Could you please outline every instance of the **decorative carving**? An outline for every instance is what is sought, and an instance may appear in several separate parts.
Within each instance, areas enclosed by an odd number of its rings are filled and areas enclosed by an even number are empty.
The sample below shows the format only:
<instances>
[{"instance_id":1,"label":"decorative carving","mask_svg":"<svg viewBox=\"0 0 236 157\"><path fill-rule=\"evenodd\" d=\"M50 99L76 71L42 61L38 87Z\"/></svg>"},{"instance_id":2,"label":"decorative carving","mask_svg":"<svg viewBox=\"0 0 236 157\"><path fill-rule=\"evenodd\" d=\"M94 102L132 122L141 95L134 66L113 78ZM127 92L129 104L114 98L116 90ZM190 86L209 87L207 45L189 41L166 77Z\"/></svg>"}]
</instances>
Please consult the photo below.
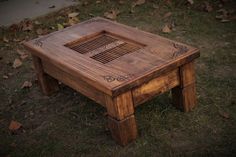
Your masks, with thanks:
<instances>
[{"instance_id":1,"label":"decorative carving","mask_svg":"<svg viewBox=\"0 0 236 157\"><path fill-rule=\"evenodd\" d=\"M102 77L108 82L112 82L116 80L116 81L121 82L125 81L131 78L133 76L131 75L121 75L115 76L107 75Z\"/></svg>"},{"instance_id":2,"label":"decorative carving","mask_svg":"<svg viewBox=\"0 0 236 157\"><path fill-rule=\"evenodd\" d=\"M183 54L189 50L186 46L181 45L174 43L173 42L173 47L177 49L177 50L173 52L173 56L172 57L174 58L182 54Z\"/></svg>"},{"instance_id":3,"label":"decorative carving","mask_svg":"<svg viewBox=\"0 0 236 157\"><path fill-rule=\"evenodd\" d=\"M104 76L104 78L107 82L111 82L115 81L116 78L112 77L114 76L106 75L108 76Z\"/></svg>"}]
</instances>

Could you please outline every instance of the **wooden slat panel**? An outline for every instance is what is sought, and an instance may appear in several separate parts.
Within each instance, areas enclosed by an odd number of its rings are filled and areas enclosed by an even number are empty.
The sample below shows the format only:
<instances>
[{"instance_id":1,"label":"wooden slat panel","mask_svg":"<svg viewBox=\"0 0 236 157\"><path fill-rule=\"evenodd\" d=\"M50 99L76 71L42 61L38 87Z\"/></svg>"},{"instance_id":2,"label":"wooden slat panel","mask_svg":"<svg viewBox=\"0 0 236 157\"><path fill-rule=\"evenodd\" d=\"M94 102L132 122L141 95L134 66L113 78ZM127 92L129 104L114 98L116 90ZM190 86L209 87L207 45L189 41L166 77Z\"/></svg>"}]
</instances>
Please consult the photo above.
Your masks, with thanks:
<instances>
[{"instance_id":1,"label":"wooden slat panel","mask_svg":"<svg viewBox=\"0 0 236 157\"><path fill-rule=\"evenodd\" d=\"M92 86L91 86L82 80L81 80L77 77L72 76L72 75L65 72L61 70L52 64L47 62L43 61L43 67L46 73L50 74L53 77L57 79L63 83L74 89L79 92L95 101L103 106L105 105L105 100L104 93L103 93Z\"/></svg>"},{"instance_id":2,"label":"wooden slat panel","mask_svg":"<svg viewBox=\"0 0 236 157\"><path fill-rule=\"evenodd\" d=\"M179 70L177 69L174 70L166 74L152 80L147 83L140 86L132 90L134 105L136 106L143 103L151 98L168 90L178 85L179 85L180 81L179 80Z\"/></svg>"}]
</instances>

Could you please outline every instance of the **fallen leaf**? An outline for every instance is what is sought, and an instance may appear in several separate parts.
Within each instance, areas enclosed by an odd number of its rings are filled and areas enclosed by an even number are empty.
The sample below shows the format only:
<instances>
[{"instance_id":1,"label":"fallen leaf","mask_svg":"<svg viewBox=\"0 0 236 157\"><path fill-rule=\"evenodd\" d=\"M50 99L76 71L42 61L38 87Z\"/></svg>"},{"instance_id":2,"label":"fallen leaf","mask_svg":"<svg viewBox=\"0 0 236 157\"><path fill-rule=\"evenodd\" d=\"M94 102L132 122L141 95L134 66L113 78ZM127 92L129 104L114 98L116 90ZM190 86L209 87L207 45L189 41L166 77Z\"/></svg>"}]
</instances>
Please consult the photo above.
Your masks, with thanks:
<instances>
[{"instance_id":1,"label":"fallen leaf","mask_svg":"<svg viewBox=\"0 0 236 157\"><path fill-rule=\"evenodd\" d=\"M21 59L23 60L27 58L28 56L28 54L18 49L16 50L18 54L19 54Z\"/></svg>"},{"instance_id":2,"label":"fallen leaf","mask_svg":"<svg viewBox=\"0 0 236 157\"><path fill-rule=\"evenodd\" d=\"M79 19L76 17L72 17L74 18L69 18L68 23L68 24L72 26L73 25L79 23Z\"/></svg>"},{"instance_id":3,"label":"fallen leaf","mask_svg":"<svg viewBox=\"0 0 236 157\"><path fill-rule=\"evenodd\" d=\"M84 6L88 5L88 2L86 1L84 1L82 5Z\"/></svg>"},{"instance_id":4,"label":"fallen leaf","mask_svg":"<svg viewBox=\"0 0 236 157\"><path fill-rule=\"evenodd\" d=\"M59 30L65 29L63 28L65 27L61 24L57 24L58 31Z\"/></svg>"},{"instance_id":5,"label":"fallen leaf","mask_svg":"<svg viewBox=\"0 0 236 157\"><path fill-rule=\"evenodd\" d=\"M4 42L8 43L9 41L4 35L3 40Z\"/></svg>"},{"instance_id":6,"label":"fallen leaf","mask_svg":"<svg viewBox=\"0 0 236 157\"><path fill-rule=\"evenodd\" d=\"M170 33L172 31L170 27L167 25L166 25L162 28L162 32L166 33Z\"/></svg>"},{"instance_id":7,"label":"fallen leaf","mask_svg":"<svg viewBox=\"0 0 236 157\"><path fill-rule=\"evenodd\" d=\"M17 68L21 66L22 64L21 60L17 58L16 60L15 58L13 65L12 64L13 68Z\"/></svg>"},{"instance_id":8,"label":"fallen leaf","mask_svg":"<svg viewBox=\"0 0 236 157\"><path fill-rule=\"evenodd\" d=\"M164 14L163 18L167 18L171 16L173 14L170 12L166 12L168 13Z\"/></svg>"},{"instance_id":9,"label":"fallen leaf","mask_svg":"<svg viewBox=\"0 0 236 157\"><path fill-rule=\"evenodd\" d=\"M135 12L134 8L137 6L141 5L145 3L145 0L137 0L136 2L132 3L130 13L134 13Z\"/></svg>"},{"instance_id":10,"label":"fallen leaf","mask_svg":"<svg viewBox=\"0 0 236 157\"><path fill-rule=\"evenodd\" d=\"M14 38L13 41L16 42L20 42L21 40L22 39Z\"/></svg>"},{"instance_id":11,"label":"fallen leaf","mask_svg":"<svg viewBox=\"0 0 236 157\"><path fill-rule=\"evenodd\" d=\"M36 20L35 22L34 20L34 24L38 25L42 24L40 22Z\"/></svg>"},{"instance_id":12,"label":"fallen leaf","mask_svg":"<svg viewBox=\"0 0 236 157\"><path fill-rule=\"evenodd\" d=\"M10 26L10 30L13 32L16 32L20 30L21 28L20 29L19 25L21 26L21 24L18 25L17 24L13 24Z\"/></svg>"},{"instance_id":13,"label":"fallen leaf","mask_svg":"<svg viewBox=\"0 0 236 157\"><path fill-rule=\"evenodd\" d=\"M222 116L224 118L228 119L229 117L229 113L225 112L221 110L219 112L220 116Z\"/></svg>"},{"instance_id":14,"label":"fallen leaf","mask_svg":"<svg viewBox=\"0 0 236 157\"><path fill-rule=\"evenodd\" d=\"M152 8L153 7L155 9L159 9L159 6L157 4L153 4Z\"/></svg>"},{"instance_id":15,"label":"fallen leaf","mask_svg":"<svg viewBox=\"0 0 236 157\"><path fill-rule=\"evenodd\" d=\"M222 23L229 22L231 20L230 15L228 11L224 9L220 9L216 11L219 13L221 13L221 15L217 15L216 18L217 19L219 19L221 23L222 21Z\"/></svg>"},{"instance_id":16,"label":"fallen leaf","mask_svg":"<svg viewBox=\"0 0 236 157\"><path fill-rule=\"evenodd\" d=\"M3 79L8 79L9 77L7 75L3 75Z\"/></svg>"},{"instance_id":17,"label":"fallen leaf","mask_svg":"<svg viewBox=\"0 0 236 157\"><path fill-rule=\"evenodd\" d=\"M143 4L147 1L144 0L138 0L132 4L132 7L135 7Z\"/></svg>"},{"instance_id":18,"label":"fallen leaf","mask_svg":"<svg viewBox=\"0 0 236 157\"><path fill-rule=\"evenodd\" d=\"M53 6L49 6L50 9L55 8L55 5L51 5Z\"/></svg>"},{"instance_id":19,"label":"fallen leaf","mask_svg":"<svg viewBox=\"0 0 236 157\"><path fill-rule=\"evenodd\" d=\"M213 7L208 3L210 2L204 2L205 6L205 9L208 13L209 12L213 11Z\"/></svg>"},{"instance_id":20,"label":"fallen leaf","mask_svg":"<svg viewBox=\"0 0 236 157\"><path fill-rule=\"evenodd\" d=\"M25 55L21 55L20 58L23 60L27 58L28 58L28 54L23 54Z\"/></svg>"},{"instance_id":21,"label":"fallen leaf","mask_svg":"<svg viewBox=\"0 0 236 157\"><path fill-rule=\"evenodd\" d=\"M108 11L110 12L106 12L105 11L104 16L109 19L115 20L120 12L117 10L113 10L115 9Z\"/></svg>"},{"instance_id":22,"label":"fallen leaf","mask_svg":"<svg viewBox=\"0 0 236 157\"><path fill-rule=\"evenodd\" d=\"M8 76L12 76L14 74L12 73L8 73Z\"/></svg>"},{"instance_id":23,"label":"fallen leaf","mask_svg":"<svg viewBox=\"0 0 236 157\"><path fill-rule=\"evenodd\" d=\"M222 19L220 22L224 23L229 22L231 21L228 19Z\"/></svg>"},{"instance_id":24,"label":"fallen leaf","mask_svg":"<svg viewBox=\"0 0 236 157\"><path fill-rule=\"evenodd\" d=\"M216 11L219 13L223 13L221 14L226 17L227 15L228 17L228 11L224 9L220 9Z\"/></svg>"},{"instance_id":25,"label":"fallen leaf","mask_svg":"<svg viewBox=\"0 0 236 157\"><path fill-rule=\"evenodd\" d=\"M24 55L26 53L24 52L19 49L16 50L19 55Z\"/></svg>"},{"instance_id":26,"label":"fallen leaf","mask_svg":"<svg viewBox=\"0 0 236 157\"><path fill-rule=\"evenodd\" d=\"M98 0L96 2L96 4L100 4L101 2L102 1Z\"/></svg>"},{"instance_id":27,"label":"fallen leaf","mask_svg":"<svg viewBox=\"0 0 236 157\"><path fill-rule=\"evenodd\" d=\"M72 12L74 13L70 13L69 12L68 17L71 18L78 16L80 14L77 12Z\"/></svg>"},{"instance_id":28,"label":"fallen leaf","mask_svg":"<svg viewBox=\"0 0 236 157\"><path fill-rule=\"evenodd\" d=\"M43 32L42 28L38 28L36 31L36 32L38 35L42 35L43 33Z\"/></svg>"},{"instance_id":29,"label":"fallen leaf","mask_svg":"<svg viewBox=\"0 0 236 157\"><path fill-rule=\"evenodd\" d=\"M78 12L75 12L68 14L68 19L69 17L68 23L69 25L73 25L79 23L79 19L76 17L80 14Z\"/></svg>"},{"instance_id":30,"label":"fallen leaf","mask_svg":"<svg viewBox=\"0 0 236 157\"><path fill-rule=\"evenodd\" d=\"M22 30L25 31L29 31L33 30L33 25L32 21L28 20L25 20L21 22L20 25L22 25Z\"/></svg>"},{"instance_id":31,"label":"fallen leaf","mask_svg":"<svg viewBox=\"0 0 236 157\"><path fill-rule=\"evenodd\" d=\"M30 81L26 81L22 84L21 88L23 89L24 88L28 88L32 87L32 83Z\"/></svg>"},{"instance_id":32,"label":"fallen leaf","mask_svg":"<svg viewBox=\"0 0 236 157\"><path fill-rule=\"evenodd\" d=\"M53 26L48 27L52 30L54 30L56 28Z\"/></svg>"},{"instance_id":33,"label":"fallen leaf","mask_svg":"<svg viewBox=\"0 0 236 157\"><path fill-rule=\"evenodd\" d=\"M194 3L194 1L192 0L187 0L192 6Z\"/></svg>"},{"instance_id":34,"label":"fallen leaf","mask_svg":"<svg viewBox=\"0 0 236 157\"><path fill-rule=\"evenodd\" d=\"M119 4L121 4L121 5L125 3L125 1L123 0L119 0Z\"/></svg>"},{"instance_id":35,"label":"fallen leaf","mask_svg":"<svg viewBox=\"0 0 236 157\"><path fill-rule=\"evenodd\" d=\"M22 127L22 124L16 121L12 120L9 126L9 130L12 131L16 131Z\"/></svg>"}]
</instances>

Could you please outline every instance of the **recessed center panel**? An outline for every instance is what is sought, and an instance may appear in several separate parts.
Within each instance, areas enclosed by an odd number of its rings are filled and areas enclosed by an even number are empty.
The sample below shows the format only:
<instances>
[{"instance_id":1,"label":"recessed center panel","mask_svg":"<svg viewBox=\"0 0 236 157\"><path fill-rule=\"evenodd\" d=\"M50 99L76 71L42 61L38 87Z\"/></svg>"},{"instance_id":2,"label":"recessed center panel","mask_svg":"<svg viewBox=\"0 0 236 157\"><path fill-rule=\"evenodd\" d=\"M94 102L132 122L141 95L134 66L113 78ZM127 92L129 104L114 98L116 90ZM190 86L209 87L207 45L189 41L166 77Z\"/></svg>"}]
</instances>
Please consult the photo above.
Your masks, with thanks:
<instances>
[{"instance_id":1,"label":"recessed center panel","mask_svg":"<svg viewBox=\"0 0 236 157\"><path fill-rule=\"evenodd\" d=\"M65 45L67 47L82 54L86 55L95 60L104 64L105 64L122 56L133 52L136 51L141 48L145 46L144 45L128 40L128 39L117 36L110 33L104 32L102 32L94 36L90 36L90 37L83 40L76 41Z\"/></svg>"}]
</instances>

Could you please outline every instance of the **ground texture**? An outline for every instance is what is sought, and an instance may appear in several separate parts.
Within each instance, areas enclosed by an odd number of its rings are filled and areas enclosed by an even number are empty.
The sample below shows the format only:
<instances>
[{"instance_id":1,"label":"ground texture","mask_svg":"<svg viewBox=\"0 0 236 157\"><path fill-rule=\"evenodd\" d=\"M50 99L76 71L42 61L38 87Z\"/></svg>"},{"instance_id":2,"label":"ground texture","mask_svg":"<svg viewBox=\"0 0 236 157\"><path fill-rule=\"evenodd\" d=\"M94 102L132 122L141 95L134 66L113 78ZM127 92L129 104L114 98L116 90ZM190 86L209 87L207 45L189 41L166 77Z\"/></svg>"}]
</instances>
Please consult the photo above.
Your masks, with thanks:
<instances>
[{"instance_id":1,"label":"ground texture","mask_svg":"<svg viewBox=\"0 0 236 157\"><path fill-rule=\"evenodd\" d=\"M232 0L198 1L191 4L192 0L182 0L178 1L168 0L139 0L139 4L134 1L103 0L98 1L89 0L83 1L78 5L31 21L25 21L7 28L0 28L0 156L123 156L222 156L231 156L236 153L236 28L235 13L236 3ZM112 18L122 23L198 47L201 52L201 57L196 61L197 81L197 89L198 105L193 112L185 113L179 111L172 107L170 93L164 94L138 107L136 113L139 135L137 140L125 147L121 147L114 142L106 126L106 110L86 97L63 85L60 85L60 91L51 97L43 96L39 89L32 65L32 60L22 47L21 42L56 30L78 22L83 21L95 16L104 16L104 12L106 17ZM14 121L21 123L14 125ZM67 18L69 13L71 18Z\"/></svg>"}]
</instances>

